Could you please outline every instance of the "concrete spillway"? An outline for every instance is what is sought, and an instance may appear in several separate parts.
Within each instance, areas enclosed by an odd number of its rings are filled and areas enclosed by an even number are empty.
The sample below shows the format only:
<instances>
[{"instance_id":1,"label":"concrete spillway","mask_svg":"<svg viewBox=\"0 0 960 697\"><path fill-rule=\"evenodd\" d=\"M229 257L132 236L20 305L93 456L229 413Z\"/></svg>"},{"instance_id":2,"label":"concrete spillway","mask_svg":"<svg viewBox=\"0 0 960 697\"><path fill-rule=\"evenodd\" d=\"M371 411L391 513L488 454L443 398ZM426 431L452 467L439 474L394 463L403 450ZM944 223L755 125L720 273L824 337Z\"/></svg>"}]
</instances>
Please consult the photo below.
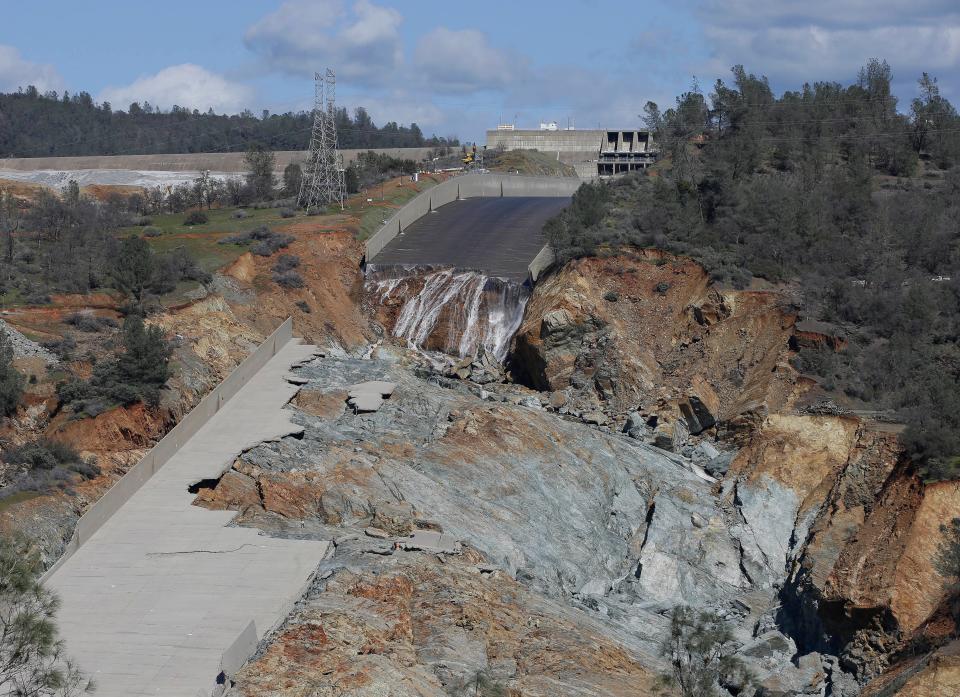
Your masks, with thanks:
<instances>
[{"instance_id":1,"label":"concrete spillway","mask_svg":"<svg viewBox=\"0 0 960 697\"><path fill-rule=\"evenodd\" d=\"M402 265L415 266L446 266L464 270L478 270L490 275L522 282L526 279L529 265L545 245L543 224L570 203L567 197L506 197L501 198L479 198L453 201L418 219L397 236L376 256L374 263L378 266Z\"/></svg>"},{"instance_id":2,"label":"concrete spillway","mask_svg":"<svg viewBox=\"0 0 960 697\"><path fill-rule=\"evenodd\" d=\"M276 354L252 375L243 374L244 386L176 450L175 454L70 555L54 568L44 583L63 600L57 619L68 653L97 684L96 694L102 697L129 697L149 695L193 697L212 694L219 672L235 670L249 656L261 634L283 620L329 549L327 542L276 538L259 534L255 529L230 526L235 511L214 511L194 506L190 486L202 480L218 478L244 449L302 430L283 408L299 389L284 378L291 366L313 357L314 347L291 341L278 348Z\"/></svg>"}]
</instances>

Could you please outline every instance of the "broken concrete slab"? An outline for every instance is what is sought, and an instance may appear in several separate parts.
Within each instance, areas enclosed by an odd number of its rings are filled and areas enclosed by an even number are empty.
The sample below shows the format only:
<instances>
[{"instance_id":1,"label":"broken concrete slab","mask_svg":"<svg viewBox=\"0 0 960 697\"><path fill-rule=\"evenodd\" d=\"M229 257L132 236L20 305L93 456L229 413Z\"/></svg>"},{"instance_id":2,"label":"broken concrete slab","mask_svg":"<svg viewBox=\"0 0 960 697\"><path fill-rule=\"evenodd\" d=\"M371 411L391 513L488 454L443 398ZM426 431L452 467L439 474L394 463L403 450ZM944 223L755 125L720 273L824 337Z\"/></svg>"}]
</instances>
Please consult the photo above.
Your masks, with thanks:
<instances>
[{"instance_id":1,"label":"broken concrete slab","mask_svg":"<svg viewBox=\"0 0 960 697\"><path fill-rule=\"evenodd\" d=\"M355 394L376 394L382 397L386 398L392 395L397 386L396 383L385 381L369 381L350 386L349 393L352 397Z\"/></svg>"},{"instance_id":2,"label":"broken concrete slab","mask_svg":"<svg viewBox=\"0 0 960 697\"><path fill-rule=\"evenodd\" d=\"M382 405L384 400L380 395L372 393L360 393L349 397L347 401L349 405L353 407L355 412L360 413L366 413L378 411Z\"/></svg>"},{"instance_id":3,"label":"broken concrete slab","mask_svg":"<svg viewBox=\"0 0 960 697\"><path fill-rule=\"evenodd\" d=\"M431 530L417 530L409 538L398 543L399 547L407 551L423 551L448 554L459 554L461 550L460 542L450 535Z\"/></svg>"},{"instance_id":4,"label":"broken concrete slab","mask_svg":"<svg viewBox=\"0 0 960 697\"><path fill-rule=\"evenodd\" d=\"M358 413L368 413L378 411L386 398L391 396L396 388L396 383L384 381L368 381L350 386L348 393L348 403Z\"/></svg>"}]
</instances>

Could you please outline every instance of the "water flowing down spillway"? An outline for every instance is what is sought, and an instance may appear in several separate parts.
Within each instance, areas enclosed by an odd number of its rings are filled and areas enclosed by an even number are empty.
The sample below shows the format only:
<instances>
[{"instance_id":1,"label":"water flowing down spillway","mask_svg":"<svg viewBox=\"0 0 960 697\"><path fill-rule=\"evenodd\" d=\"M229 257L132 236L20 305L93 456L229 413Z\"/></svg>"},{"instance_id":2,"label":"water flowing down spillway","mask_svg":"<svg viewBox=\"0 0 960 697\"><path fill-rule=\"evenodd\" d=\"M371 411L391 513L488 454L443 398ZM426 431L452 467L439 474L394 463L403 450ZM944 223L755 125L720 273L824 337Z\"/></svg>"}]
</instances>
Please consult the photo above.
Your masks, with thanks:
<instances>
[{"instance_id":1,"label":"water flowing down spillway","mask_svg":"<svg viewBox=\"0 0 960 697\"><path fill-rule=\"evenodd\" d=\"M529 289L522 284L472 271L460 271L452 269L407 269L394 267L381 269L368 267L366 286L368 292L381 306L394 308L391 331L394 336L404 339L411 348L440 351L457 356L475 356L481 346L501 361L506 358L511 339L521 323L525 306L529 296Z\"/></svg>"}]
</instances>

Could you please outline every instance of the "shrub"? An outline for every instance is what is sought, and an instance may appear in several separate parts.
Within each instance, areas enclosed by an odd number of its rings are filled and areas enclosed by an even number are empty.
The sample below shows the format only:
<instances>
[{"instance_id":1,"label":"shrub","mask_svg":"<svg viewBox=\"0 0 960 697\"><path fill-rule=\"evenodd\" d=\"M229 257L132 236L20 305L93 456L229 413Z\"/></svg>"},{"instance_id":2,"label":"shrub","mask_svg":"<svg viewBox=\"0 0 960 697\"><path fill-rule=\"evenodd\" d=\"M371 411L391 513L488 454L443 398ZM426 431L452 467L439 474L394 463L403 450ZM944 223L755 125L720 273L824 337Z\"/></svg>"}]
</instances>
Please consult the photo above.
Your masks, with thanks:
<instances>
[{"instance_id":1,"label":"shrub","mask_svg":"<svg viewBox=\"0 0 960 697\"><path fill-rule=\"evenodd\" d=\"M191 280L206 284L212 280L211 274L201 268L184 248L179 247L169 253L157 257L156 268L149 286L150 291L159 295L173 291L181 280Z\"/></svg>"},{"instance_id":2,"label":"shrub","mask_svg":"<svg viewBox=\"0 0 960 697\"><path fill-rule=\"evenodd\" d=\"M250 249L252 253L262 256L269 256L293 242L295 238L290 235L275 233L265 225L261 225L246 233L242 233L225 237L219 240L220 244L252 245Z\"/></svg>"},{"instance_id":3,"label":"shrub","mask_svg":"<svg viewBox=\"0 0 960 697\"><path fill-rule=\"evenodd\" d=\"M245 219L250 217L250 215L247 211L242 209L238 209L233 212L232 217L236 219Z\"/></svg>"},{"instance_id":4,"label":"shrub","mask_svg":"<svg viewBox=\"0 0 960 697\"><path fill-rule=\"evenodd\" d=\"M661 282L656 285L654 289L657 294L662 295L666 294L670 287L670 284L666 282Z\"/></svg>"},{"instance_id":5,"label":"shrub","mask_svg":"<svg viewBox=\"0 0 960 697\"><path fill-rule=\"evenodd\" d=\"M8 464L24 467L29 470L37 469L46 470L52 470L61 466L70 466L83 461L78 452L71 446L64 442L46 438L42 438L17 447L8 448L3 455L4 461Z\"/></svg>"},{"instance_id":6,"label":"shrub","mask_svg":"<svg viewBox=\"0 0 960 697\"><path fill-rule=\"evenodd\" d=\"M299 267L300 263L300 259L297 255L281 254L272 268L275 273L282 273Z\"/></svg>"},{"instance_id":7,"label":"shrub","mask_svg":"<svg viewBox=\"0 0 960 697\"><path fill-rule=\"evenodd\" d=\"M119 325L115 320L109 317L102 317L94 315L89 312L78 312L67 316L64 321L68 324L84 332L97 332L105 328L115 328Z\"/></svg>"},{"instance_id":8,"label":"shrub","mask_svg":"<svg viewBox=\"0 0 960 697\"><path fill-rule=\"evenodd\" d=\"M295 216L295 212L291 208L283 207L279 212L281 218L292 218Z\"/></svg>"},{"instance_id":9,"label":"shrub","mask_svg":"<svg viewBox=\"0 0 960 697\"><path fill-rule=\"evenodd\" d=\"M73 350L75 350L77 345L75 339L68 335L59 340L45 341L41 345L52 352L63 361L67 361L71 359Z\"/></svg>"},{"instance_id":10,"label":"shrub","mask_svg":"<svg viewBox=\"0 0 960 697\"><path fill-rule=\"evenodd\" d=\"M250 251L254 254L261 256L270 256L277 251L288 246L295 239L292 235L278 234L274 234L269 238L258 242L251 247Z\"/></svg>"},{"instance_id":11,"label":"shrub","mask_svg":"<svg viewBox=\"0 0 960 697\"><path fill-rule=\"evenodd\" d=\"M190 212L186 217L183 225L190 226L206 224L209 220L207 215L201 211L196 210Z\"/></svg>"},{"instance_id":12,"label":"shrub","mask_svg":"<svg viewBox=\"0 0 960 697\"><path fill-rule=\"evenodd\" d=\"M101 361L95 365L92 377L87 381L74 379L60 384L57 388L58 396L63 404L69 406L77 413L84 412L90 415L96 415L112 404L130 405L140 401L155 406L159 403L160 392L170 375L169 364L171 349L163 337L161 329L156 326L146 327L139 315L130 315L123 325L123 339L124 351L113 360Z\"/></svg>"},{"instance_id":13,"label":"shrub","mask_svg":"<svg viewBox=\"0 0 960 697\"><path fill-rule=\"evenodd\" d=\"M304 300L298 300L295 304L301 311L308 314L311 313L311 309L308 303Z\"/></svg>"},{"instance_id":14,"label":"shrub","mask_svg":"<svg viewBox=\"0 0 960 697\"><path fill-rule=\"evenodd\" d=\"M678 687L681 697L699 697L718 694L717 689L721 681L726 685L736 685L741 689L750 685L753 679L742 659L735 655L737 644L730 626L718 615L708 612L698 612L686 606L676 606L671 613L670 633L661 646L661 654L670 664L671 672L663 677L666 683Z\"/></svg>"},{"instance_id":15,"label":"shrub","mask_svg":"<svg viewBox=\"0 0 960 697\"><path fill-rule=\"evenodd\" d=\"M273 280L279 285L285 288L302 288L304 285L304 281L296 271L292 270L288 270L281 273L274 273Z\"/></svg>"},{"instance_id":16,"label":"shrub","mask_svg":"<svg viewBox=\"0 0 960 697\"><path fill-rule=\"evenodd\" d=\"M618 302L620 296L617 292L612 290L608 290L603 296L606 301L614 303Z\"/></svg>"},{"instance_id":17,"label":"shrub","mask_svg":"<svg viewBox=\"0 0 960 697\"><path fill-rule=\"evenodd\" d=\"M141 216L135 220L135 225L143 227L152 225L152 219L147 216Z\"/></svg>"},{"instance_id":18,"label":"shrub","mask_svg":"<svg viewBox=\"0 0 960 697\"><path fill-rule=\"evenodd\" d=\"M158 237L163 234L161 228L153 226L146 226L142 232L142 236L148 238L153 238Z\"/></svg>"}]
</instances>

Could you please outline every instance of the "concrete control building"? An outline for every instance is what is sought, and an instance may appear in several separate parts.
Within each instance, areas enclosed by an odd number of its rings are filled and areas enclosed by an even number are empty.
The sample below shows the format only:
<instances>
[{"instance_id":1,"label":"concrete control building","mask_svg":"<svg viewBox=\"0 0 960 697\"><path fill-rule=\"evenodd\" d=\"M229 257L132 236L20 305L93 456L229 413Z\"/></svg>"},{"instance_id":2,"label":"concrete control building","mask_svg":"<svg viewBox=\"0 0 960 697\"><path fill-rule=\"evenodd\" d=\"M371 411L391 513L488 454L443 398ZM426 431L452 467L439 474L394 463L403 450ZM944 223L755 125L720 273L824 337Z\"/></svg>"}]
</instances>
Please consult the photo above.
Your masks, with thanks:
<instances>
[{"instance_id":1,"label":"concrete control building","mask_svg":"<svg viewBox=\"0 0 960 697\"><path fill-rule=\"evenodd\" d=\"M558 160L575 168L578 176L584 178L614 175L645 168L656 161L657 154L649 131L642 130L602 129L559 129L555 128L515 129L511 123L486 131L486 148L511 150L518 149L536 150L546 153L557 153Z\"/></svg>"}]
</instances>

